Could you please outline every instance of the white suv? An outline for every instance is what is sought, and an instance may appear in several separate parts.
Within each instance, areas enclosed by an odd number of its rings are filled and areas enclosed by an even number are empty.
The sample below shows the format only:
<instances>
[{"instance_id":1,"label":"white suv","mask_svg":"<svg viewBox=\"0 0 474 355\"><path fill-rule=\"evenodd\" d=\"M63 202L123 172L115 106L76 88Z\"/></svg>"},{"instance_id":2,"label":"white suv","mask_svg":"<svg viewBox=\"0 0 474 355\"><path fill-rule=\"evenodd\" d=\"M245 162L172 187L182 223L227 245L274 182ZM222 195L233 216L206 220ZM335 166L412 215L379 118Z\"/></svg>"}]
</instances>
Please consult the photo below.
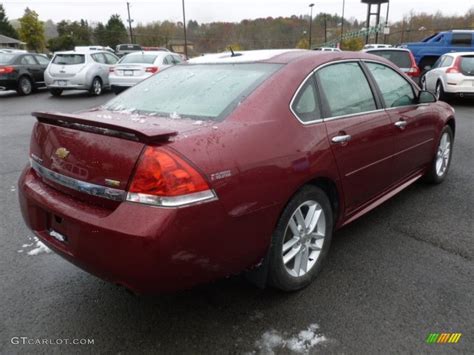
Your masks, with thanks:
<instances>
[{"instance_id":1,"label":"white suv","mask_svg":"<svg viewBox=\"0 0 474 355\"><path fill-rule=\"evenodd\" d=\"M444 101L451 96L465 97L464 96L474 97L474 52L458 52L456 53L448 53L440 57L431 69L429 67L425 68L430 70L421 78L421 84L424 89L433 92L438 99Z\"/></svg>"},{"instance_id":2,"label":"white suv","mask_svg":"<svg viewBox=\"0 0 474 355\"><path fill-rule=\"evenodd\" d=\"M55 53L44 74L46 86L53 96L60 96L64 90L87 90L92 95L100 95L105 88L110 88L109 77L109 71L111 67L117 63L119 58L107 51L66 51Z\"/></svg>"}]
</instances>

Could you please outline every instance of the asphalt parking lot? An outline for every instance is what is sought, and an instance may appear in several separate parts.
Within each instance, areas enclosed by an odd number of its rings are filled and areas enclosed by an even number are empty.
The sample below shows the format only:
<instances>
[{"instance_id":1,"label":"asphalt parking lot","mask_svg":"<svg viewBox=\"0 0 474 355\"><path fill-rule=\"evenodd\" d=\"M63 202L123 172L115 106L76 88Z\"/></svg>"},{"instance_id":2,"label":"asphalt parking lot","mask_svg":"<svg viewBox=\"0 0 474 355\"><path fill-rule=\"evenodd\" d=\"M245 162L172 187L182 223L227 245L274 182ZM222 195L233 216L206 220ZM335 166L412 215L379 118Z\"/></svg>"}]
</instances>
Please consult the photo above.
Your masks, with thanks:
<instances>
[{"instance_id":1,"label":"asphalt parking lot","mask_svg":"<svg viewBox=\"0 0 474 355\"><path fill-rule=\"evenodd\" d=\"M34 120L29 113L40 110L72 112L99 105L114 96L110 94L95 98L72 92L56 99L44 91L21 98L14 93L0 93L0 190L2 195L0 249L0 353L36 352L55 353L85 352L130 353L250 354L269 353L390 353L451 352L474 353L474 186L474 102L460 101L454 103L457 115L457 131L451 170L445 183L436 187L416 183L372 212L336 233L326 265L316 282L300 292L287 294L268 289L260 291L240 277L234 277L173 295L136 296L83 272L56 255L37 248L31 232L24 225L18 206L16 181L27 160L30 134ZM428 333L463 333L458 344L425 344ZM93 344L77 345L37 344L37 339L55 342L59 339L93 339ZM21 337L33 339L32 344L22 343Z\"/></svg>"}]
</instances>

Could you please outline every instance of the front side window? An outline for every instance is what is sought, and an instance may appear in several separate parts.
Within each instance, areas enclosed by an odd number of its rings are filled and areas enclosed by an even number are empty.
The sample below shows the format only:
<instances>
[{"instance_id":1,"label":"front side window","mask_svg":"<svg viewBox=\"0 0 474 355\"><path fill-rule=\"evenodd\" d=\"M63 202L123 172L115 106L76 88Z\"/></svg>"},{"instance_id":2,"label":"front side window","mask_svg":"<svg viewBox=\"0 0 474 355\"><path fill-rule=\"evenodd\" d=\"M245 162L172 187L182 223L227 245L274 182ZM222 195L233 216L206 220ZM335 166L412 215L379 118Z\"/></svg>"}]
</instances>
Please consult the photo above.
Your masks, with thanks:
<instances>
[{"instance_id":1,"label":"front side window","mask_svg":"<svg viewBox=\"0 0 474 355\"><path fill-rule=\"evenodd\" d=\"M118 58L113 55L109 53L103 53L106 59L107 63L107 64L111 64L112 65L117 63L118 59Z\"/></svg>"},{"instance_id":2,"label":"front side window","mask_svg":"<svg viewBox=\"0 0 474 355\"><path fill-rule=\"evenodd\" d=\"M299 91L292 105L293 110L300 120L304 122L308 122L316 120L321 118L320 109L316 94L316 90L313 77L312 77L306 81Z\"/></svg>"},{"instance_id":3,"label":"front side window","mask_svg":"<svg viewBox=\"0 0 474 355\"><path fill-rule=\"evenodd\" d=\"M319 70L317 73L320 85L320 89L324 95L327 106L327 116L332 117L354 114L376 110L376 103L368 82L359 64L355 62L348 62L330 65Z\"/></svg>"},{"instance_id":4,"label":"front side window","mask_svg":"<svg viewBox=\"0 0 474 355\"><path fill-rule=\"evenodd\" d=\"M225 64L213 65L199 64L174 66L166 70L160 72L135 86L109 102L104 107L109 110L116 111L136 112L142 114L157 115L176 119L187 118L199 120L220 120L224 118L257 87L272 74L280 68L279 64L255 63L251 64Z\"/></svg>"},{"instance_id":5,"label":"front side window","mask_svg":"<svg viewBox=\"0 0 474 355\"><path fill-rule=\"evenodd\" d=\"M41 65L45 65L49 64L49 59L41 55L37 55L35 56L37 60Z\"/></svg>"},{"instance_id":6,"label":"front side window","mask_svg":"<svg viewBox=\"0 0 474 355\"><path fill-rule=\"evenodd\" d=\"M397 107L415 104L415 95L412 86L402 76L392 69L384 65L376 63L365 63L379 87L386 105L386 107Z\"/></svg>"}]
</instances>

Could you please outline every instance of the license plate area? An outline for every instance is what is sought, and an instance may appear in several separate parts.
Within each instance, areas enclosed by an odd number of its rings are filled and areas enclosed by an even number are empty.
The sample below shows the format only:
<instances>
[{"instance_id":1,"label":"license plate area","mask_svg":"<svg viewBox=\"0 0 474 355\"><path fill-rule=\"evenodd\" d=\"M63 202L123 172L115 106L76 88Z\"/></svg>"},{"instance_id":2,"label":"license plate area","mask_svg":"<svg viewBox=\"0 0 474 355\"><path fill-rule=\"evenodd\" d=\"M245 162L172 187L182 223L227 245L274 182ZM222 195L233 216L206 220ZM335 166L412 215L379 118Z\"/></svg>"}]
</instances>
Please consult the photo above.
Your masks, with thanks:
<instances>
[{"instance_id":1,"label":"license plate area","mask_svg":"<svg viewBox=\"0 0 474 355\"><path fill-rule=\"evenodd\" d=\"M67 243L68 241L64 220L62 217L53 214L49 214L47 231L48 235L56 241L62 243Z\"/></svg>"},{"instance_id":2,"label":"license plate area","mask_svg":"<svg viewBox=\"0 0 474 355\"><path fill-rule=\"evenodd\" d=\"M67 86L67 81L63 80L58 80L57 83L57 85L62 87Z\"/></svg>"},{"instance_id":3,"label":"license plate area","mask_svg":"<svg viewBox=\"0 0 474 355\"><path fill-rule=\"evenodd\" d=\"M133 70L124 70L124 76L133 76Z\"/></svg>"}]
</instances>

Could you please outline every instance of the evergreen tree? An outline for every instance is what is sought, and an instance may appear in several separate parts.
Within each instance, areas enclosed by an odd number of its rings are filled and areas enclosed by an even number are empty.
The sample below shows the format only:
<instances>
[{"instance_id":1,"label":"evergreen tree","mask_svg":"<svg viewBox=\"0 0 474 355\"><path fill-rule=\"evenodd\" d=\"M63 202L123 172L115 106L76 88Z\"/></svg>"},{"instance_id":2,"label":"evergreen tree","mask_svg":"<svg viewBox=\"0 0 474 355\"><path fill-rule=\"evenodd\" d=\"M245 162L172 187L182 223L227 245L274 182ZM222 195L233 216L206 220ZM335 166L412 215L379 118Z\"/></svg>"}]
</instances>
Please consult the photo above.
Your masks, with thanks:
<instances>
[{"instance_id":1,"label":"evergreen tree","mask_svg":"<svg viewBox=\"0 0 474 355\"><path fill-rule=\"evenodd\" d=\"M0 34L13 38L17 39L18 38L18 34L17 32L10 23L6 15L4 8L2 4L0 4Z\"/></svg>"}]
</instances>

